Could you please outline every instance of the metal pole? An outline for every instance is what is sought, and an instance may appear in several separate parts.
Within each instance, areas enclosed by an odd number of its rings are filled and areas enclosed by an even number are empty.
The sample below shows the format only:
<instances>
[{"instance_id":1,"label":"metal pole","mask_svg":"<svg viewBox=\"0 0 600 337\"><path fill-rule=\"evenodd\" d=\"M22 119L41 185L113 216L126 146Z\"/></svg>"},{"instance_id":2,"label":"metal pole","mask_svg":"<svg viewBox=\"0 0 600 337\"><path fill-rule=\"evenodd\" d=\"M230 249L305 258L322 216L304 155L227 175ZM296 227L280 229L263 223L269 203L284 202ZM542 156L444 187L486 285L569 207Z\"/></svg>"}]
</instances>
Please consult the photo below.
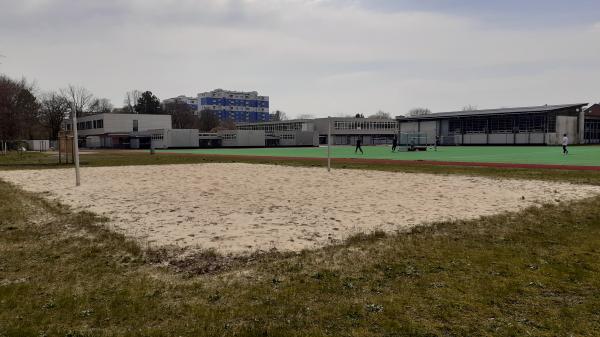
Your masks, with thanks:
<instances>
[{"instance_id":1,"label":"metal pole","mask_svg":"<svg viewBox=\"0 0 600 337\"><path fill-rule=\"evenodd\" d=\"M77 114L76 108L75 101L73 104L73 112L72 116L73 126L73 137L74 155L74 159L76 174L76 186L80 186L80 180L79 159L78 136L77 119L76 112Z\"/></svg>"},{"instance_id":2,"label":"metal pole","mask_svg":"<svg viewBox=\"0 0 600 337\"><path fill-rule=\"evenodd\" d=\"M332 145L331 138L331 117L328 117L328 154L327 168L329 173L331 170L331 143Z\"/></svg>"}]
</instances>

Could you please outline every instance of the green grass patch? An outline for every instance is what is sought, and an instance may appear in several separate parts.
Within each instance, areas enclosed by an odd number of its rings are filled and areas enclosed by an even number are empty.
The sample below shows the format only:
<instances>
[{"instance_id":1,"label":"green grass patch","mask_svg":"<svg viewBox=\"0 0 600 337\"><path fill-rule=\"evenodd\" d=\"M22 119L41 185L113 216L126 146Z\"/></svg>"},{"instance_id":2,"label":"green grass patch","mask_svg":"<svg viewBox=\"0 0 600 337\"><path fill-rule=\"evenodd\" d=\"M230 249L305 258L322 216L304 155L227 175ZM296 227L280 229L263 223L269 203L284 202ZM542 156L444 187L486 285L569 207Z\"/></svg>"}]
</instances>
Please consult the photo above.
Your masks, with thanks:
<instances>
[{"instance_id":1,"label":"green grass patch","mask_svg":"<svg viewBox=\"0 0 600 337\"><path fill-rule=\"evenodd\" d=\"M585 171L542 169L530 169L481 167L449 166L428 165L407 161L402 161L400 165L395 165L359 162L351 163L338 163L334 159L331 166L335 169L364 169L397 172L442 174L474 175L498 178L532 179L537 180L564 181L576 183L600 185L600 171ZM311 160L293 160L282 158L257 158L250 156L236 158L202 155L178 154L170 154L166 153L151 155L146 151L97 151L87 154L82 154L80 163L82 167L115 166L184 164L223 163L232 163L237 162L255 164L281 165L326 168L326 160L321 158L315 158ZM7 157L0 156L0 170L72 168L74 165L58 164L57 156L45 153L28 153L27 157L19 158L17 154Z\"/></svg>"},{"instance_id":2,"label":"green grass patch","mask_svg":"<svg viewBox=\"0 0 600 337\"><path fill-rule=\"evenodd\" d=\"M422 152L392 152L390 146L363 146L364 154L354 152L354 147L346 146L334 146L332 150L332 158L385 159L404 161L415 161L422 160L460 162L493 163L542 164L567 165L600 166L600 146L571 146L567 157L562 154L562 148L557 146L450 146L438 147L437 151L430 150ZM199 149L161 150L165 152L185 154L209 154L253 156L292 157L327 158L327 147L306 147L304 148L250 148L228 149Z\"/></svg>"}]
</instances>

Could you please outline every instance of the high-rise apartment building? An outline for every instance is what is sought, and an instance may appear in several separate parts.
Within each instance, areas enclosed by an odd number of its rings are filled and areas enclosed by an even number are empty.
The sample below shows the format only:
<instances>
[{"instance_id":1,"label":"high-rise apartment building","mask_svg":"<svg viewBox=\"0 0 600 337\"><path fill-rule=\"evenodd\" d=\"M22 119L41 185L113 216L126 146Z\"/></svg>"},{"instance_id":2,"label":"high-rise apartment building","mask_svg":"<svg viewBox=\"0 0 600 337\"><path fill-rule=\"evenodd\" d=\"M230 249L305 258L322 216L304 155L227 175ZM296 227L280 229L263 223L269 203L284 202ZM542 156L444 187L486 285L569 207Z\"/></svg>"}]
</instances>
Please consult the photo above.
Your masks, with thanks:
<instances>
[{"instance_id":1,"label":"high-rise apartment building","mask_svg":"<svg viewBox=\"0 0 600 337\"><path fill-rule=\"evenodd\" d=\"M230 91L221 89L217 89L209 92L200 93L197 95L198 105L198 113L203 110L210 110L221 120L232 120L237 123L250 122L265 122L269 120L269 96L261 96L255 91L250 92L234 91Z\"/></svg>"}]
</instances>

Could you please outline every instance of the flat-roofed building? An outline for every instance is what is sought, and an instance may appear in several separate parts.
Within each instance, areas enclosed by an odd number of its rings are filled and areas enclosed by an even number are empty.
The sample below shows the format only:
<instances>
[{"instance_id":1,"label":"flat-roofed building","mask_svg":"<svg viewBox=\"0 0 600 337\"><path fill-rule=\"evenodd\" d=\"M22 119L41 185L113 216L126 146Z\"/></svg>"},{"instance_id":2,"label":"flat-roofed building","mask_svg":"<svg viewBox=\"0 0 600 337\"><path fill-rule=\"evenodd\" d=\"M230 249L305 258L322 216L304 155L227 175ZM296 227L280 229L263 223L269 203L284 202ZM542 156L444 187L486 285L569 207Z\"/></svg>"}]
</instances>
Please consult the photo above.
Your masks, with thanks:
<instances>
[{"instance_id":1,"label":"flat-roofed building","mask_svg":"<svg viewBox=\"0 0 600 337\"><path fill-rule=\"evenodd\" d=\"M393 119L358 118L340 117L332 117L330 118L302 119L256 123L246 123L237 125L237 129L248 130L265 130L267 136L279 137L279 141L275 140L270 140L272 146L317 146L320 144L328 144L329 123L331 120L331 129L332 143L335 145L351 145L355 144L357 139L361 139L364 145L390 144L397 131L397 122Z\"/></svg>"},{"instance_id":2,"label":"flat-roofed building","mask_svg":"<svg viewBox=\"0 0 600 337\"><path fill-rule=\"evenodd\" d=\"M600 144L600 104L592 104L589 108L585 110L585 123L584 130L585 134L584 138L586 144Z\"/></svg>"},{"instance_id":3,"label":"flat-roofed building","mask_svg":"<svg viewBox=\"0 0 600 337\"><path fill-rule=\"evenodd\" d=\"M80 117L78 121L78 135L82 147L99 148L150 148L153 144L157 148L182 147L198 147L198 129L172 129L171 115L161 114L119 114L107 113ZM65 122L67 131L71 129L71 120Z\"/></svg>"},{"instance_id":4,"label":"flat-roofed building","mask_svg":"<svg viewBox=\"0 0 600 337\"><path fill-rule=\"evenodd\" d=\"M173 98L166 99L161 102L163 106L166 104L174 103L179 102L187 104L197 116L198 112L199 112L198 107L198 101L197 97L190 97L185 95L181 95Z\"/></svg>"},{"instance_id":5,"label":"flat-roofed building","mask_svg":"<svg viewBox=\"0 0 600 337\"><path fill-rule=\"evenodd\" d=\"M463 111L443 112L410 117L402 116L396 117L399 133L417 133L427 138L427 143L432 144L438 136L442 145L559 145L563 134L567 134L572 144L579 144L584 143L584 125L585 117L582 109L588 103L579 103L575 104L553 105Z\"/></svg>"},{"instance_id":6,"label":"flat-roofed building","mask_svg":"<svg viewBox=\"0 0 600 337\"><path fill-rule=\"evenodd\" d=\"M273 147L276 146L287 146L291 147L298 146L318 146L318 134L315 128L314 120L302 119L297 120L277 121L272 122L250 123L241 123L236 125L238 130L251 131L264 131L265 146Z\"/></svg>"}]
</instances>

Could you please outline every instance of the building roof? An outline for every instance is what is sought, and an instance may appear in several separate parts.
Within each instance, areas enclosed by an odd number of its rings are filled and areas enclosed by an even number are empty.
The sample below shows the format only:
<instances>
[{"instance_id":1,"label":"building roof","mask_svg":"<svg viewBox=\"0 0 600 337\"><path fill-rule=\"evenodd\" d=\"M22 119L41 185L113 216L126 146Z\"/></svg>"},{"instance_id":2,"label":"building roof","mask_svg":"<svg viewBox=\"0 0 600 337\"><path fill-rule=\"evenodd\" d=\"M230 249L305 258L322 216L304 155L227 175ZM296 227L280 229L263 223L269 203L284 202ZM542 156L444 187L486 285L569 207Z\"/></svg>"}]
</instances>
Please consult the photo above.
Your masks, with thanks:
<instances>
[{"instance_id":1,"label":"building roof","mask_svg":"<svg viewBox=\"0 0 600 337\"><path fill-rule=\"evenodd\" d=\"M593 117L600 117L600 103L597 103L590 106L590 107L586 109L586 116Z\"/></svg>"},{"instance_id":2,"label":"building roof","mask_svg":"<svg viewBox=\"0 0 600 337\"><path fill-rule=\"evenodd\" d=\"M433 119L453 117L462 117L479 116L492 115L509 114L530 113L547 112L571 108L580 108L587 105L587 103L577 103L573 104L551 105L505 108L462 111L442 112L416 116L397 116L396 119L403 120L414 120Z\"/></svg>"}]
</instances>

